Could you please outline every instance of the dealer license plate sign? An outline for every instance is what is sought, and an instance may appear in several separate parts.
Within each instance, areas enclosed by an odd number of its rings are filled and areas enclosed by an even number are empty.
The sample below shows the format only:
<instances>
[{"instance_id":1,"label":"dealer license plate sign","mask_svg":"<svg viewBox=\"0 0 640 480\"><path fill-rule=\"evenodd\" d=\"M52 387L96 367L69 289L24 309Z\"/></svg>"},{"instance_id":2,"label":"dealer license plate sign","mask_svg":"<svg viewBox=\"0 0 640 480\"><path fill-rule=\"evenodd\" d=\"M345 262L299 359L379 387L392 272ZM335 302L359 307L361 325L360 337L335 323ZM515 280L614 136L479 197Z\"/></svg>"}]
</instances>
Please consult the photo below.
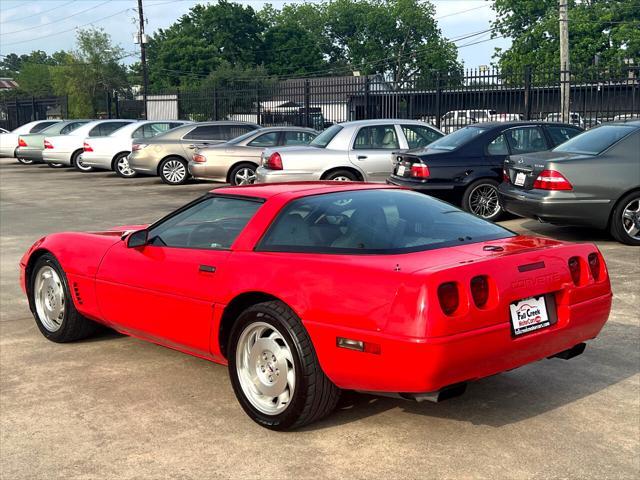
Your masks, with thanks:
<instances>
[{"instance_id":1,"label":"dealer license plate sign","mask_svg":"<svg viewBox=\"0 0 640 480\"><path fill-rule=\"evenodd\" d=\"M399 165L397 169L397 176L404 176L405 172L405 166L403 165Z\"/></svg>"},{"instance_id":2,"label":"dealer license plate sign","mask_svg":"<svg viewBox=\"0 0 640 480\"><path fill-rule=\"evenodd\" d=\"M523 186L525 182L526 176L526 174L522 172L518 172L520 173L517 173L514 183L514 185L519 186Z\"/></svg>"},{"instance_id":3,"label":"dealer license plate sign","mask_svg":"<svg viewBox=\"0 0 640 480\"><path fill-rule=\"evenodd\" d=\"M521 300L517 302L510 304L510 310L513 334L517 336L550 326L550 321L544 296L534 297Z\"/></svg>"}]
</instances>

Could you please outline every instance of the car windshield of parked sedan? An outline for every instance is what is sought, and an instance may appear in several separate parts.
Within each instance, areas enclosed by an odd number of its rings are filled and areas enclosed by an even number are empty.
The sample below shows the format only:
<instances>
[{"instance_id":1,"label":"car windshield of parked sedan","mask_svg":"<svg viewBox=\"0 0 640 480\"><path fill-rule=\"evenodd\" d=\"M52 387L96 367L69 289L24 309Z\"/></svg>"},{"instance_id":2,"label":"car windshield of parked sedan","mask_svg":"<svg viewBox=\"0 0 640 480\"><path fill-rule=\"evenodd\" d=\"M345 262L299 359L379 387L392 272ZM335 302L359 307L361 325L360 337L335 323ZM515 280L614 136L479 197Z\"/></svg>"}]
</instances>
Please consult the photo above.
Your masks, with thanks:
<instances>
[{"instance_id":1,"label":"car windshield of parked sedan","mask_svg":"<svg viewBox=\"0 0 640 480\"><path fill-rule=\"evenodd\" d=\"M326 148L331 141L343 128L341 125L333 125L321 133L314 139L308 144L311 146L321 148Z\"/></svg>"},{"instance_id":2,"label":"car windshield of parked sedan","mask_svg":"<svg viewBox=\"0 0 640 480\"><path fill-rule=\"evenodd\" d=\"M485 128L474 126L469 126L457 130L452 133L441 138L430 144L427 148L441 150L452 151L467 143L488 130L489 129Z\"/></svg>"},{"instance_id":3,"label":"car windshield of parked sedan","mask_svg":"<svg viewBox=\"0 0 640 480\"><path fill-rule=\"evenodd\" d=\"M634 127L622 125L605 125L587 131L576 136L555 148L553 151L590 155L597 155L605 150L635 130Z\"/></svg>"},{"instance_id":4,"label":"car windshield of parked sedan","mask_svg":"<svg viewBox=\"0 0 640 480\"><path fill-rule=\"evenodd\" d=\"M405 253L498 239L514 236L512 232L460 210L446 203L415 192L400 190L374 189L316 195L294 200L283 209L258 246L257 250L266 251L341 254L390 254Z\"/></svg>"}]
</instances>

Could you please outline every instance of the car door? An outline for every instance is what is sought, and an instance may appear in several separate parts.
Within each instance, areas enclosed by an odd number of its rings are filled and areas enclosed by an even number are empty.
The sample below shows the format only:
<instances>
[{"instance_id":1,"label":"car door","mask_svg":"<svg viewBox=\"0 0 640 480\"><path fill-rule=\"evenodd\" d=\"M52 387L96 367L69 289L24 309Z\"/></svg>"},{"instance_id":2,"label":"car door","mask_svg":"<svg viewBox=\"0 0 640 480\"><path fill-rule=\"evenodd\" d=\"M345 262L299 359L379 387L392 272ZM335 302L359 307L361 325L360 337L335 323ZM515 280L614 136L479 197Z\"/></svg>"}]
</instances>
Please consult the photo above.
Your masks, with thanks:
<instances>
[{"instance_id":1,"label":"car door","mask_svg":"<svg viewBox=\"0 0 640 480\"><path fill-rule=\"evenodd\" d=\"M381 124L361 127L354 137L352 145L349 152L349 160L361 170L365 175L365 181L384 182L391 173L393 168L393 163L391 157L391 153L402 148L406 150L406 145L400 145L398 132L395 125L391 124Z\"/></svg>"},{"instance_id":2,"label":"car door","mask_svg":"<svg viewBox=\"0 0 640 480\"><path fill-rule=\"evenodd\" d=\"M183 136L180 142L184 148L185 154L189 159L196 148L203 148L209 145L221 143L224 141L219 138L222 136L221 125L199 125L201 126L196 126Z\"/></svg>"},{"instance_id":3,"label":"car door","mask_svg":"<svg viewBox=\"0 0 640 480\"><path fill-rule=\"evenodd\" d=\"M118 243L107 252L96 275L96 290L99 307L105 321L126 332L171 346L175 346L202 355L208 354L214 305L222 298L226 286L220 280L224 275L233 242L260 206L259 200L210 195L189 205L149 228L147 244L137 247L128 247L126 241Z\"/></svg>"}]
</instances>

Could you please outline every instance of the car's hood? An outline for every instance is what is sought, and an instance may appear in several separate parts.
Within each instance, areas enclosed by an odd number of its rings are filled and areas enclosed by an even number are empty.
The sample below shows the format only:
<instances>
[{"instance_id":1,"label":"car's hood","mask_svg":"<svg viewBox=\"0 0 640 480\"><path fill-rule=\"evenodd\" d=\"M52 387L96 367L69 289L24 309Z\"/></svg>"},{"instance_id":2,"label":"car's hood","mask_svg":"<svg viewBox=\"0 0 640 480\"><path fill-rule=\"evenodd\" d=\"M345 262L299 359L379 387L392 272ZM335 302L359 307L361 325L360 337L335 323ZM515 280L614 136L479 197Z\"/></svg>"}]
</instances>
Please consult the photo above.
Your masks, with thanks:
<instances>
[{"instance_id":1,"label":"car's hood","mask_svg":"<svg viewBox=\"0 0 640 480\"><path fill-rule=\"evenodd\" d=\"M148 224L140 224L136 225L126 225L116 226L104 231L91 231L86 233L97 235L106 236L122 237L124 235L135 231L142 230L148 227Z\"/></svg>"}]
</instances>

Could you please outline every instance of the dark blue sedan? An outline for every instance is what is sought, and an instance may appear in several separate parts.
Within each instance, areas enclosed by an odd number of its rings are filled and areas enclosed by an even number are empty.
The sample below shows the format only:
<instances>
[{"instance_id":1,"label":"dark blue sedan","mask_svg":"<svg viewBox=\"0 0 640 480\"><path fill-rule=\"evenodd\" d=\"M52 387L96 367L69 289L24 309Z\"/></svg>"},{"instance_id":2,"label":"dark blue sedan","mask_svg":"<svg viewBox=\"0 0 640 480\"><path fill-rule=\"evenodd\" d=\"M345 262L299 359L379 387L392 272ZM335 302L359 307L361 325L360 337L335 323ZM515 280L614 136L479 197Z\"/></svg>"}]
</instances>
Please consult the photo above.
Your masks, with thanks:
<instances>
[{"instance_id":1,"label":"dark blue sedan","mask_svg":"<svg viewBox=\"0 0 640 480\"><path fill-rule=\"evenodd\" d=\"M547 150L555 147L583 131L580 127L567 124L543 122L486 122L465 127L437 140L423 149L394 154L394 170L387 183L410 188L461 205L463 209L487 220L494 221L502 214L497 188L503 177L503 165L507 156Z\"/></svg>"}]
</instances>

